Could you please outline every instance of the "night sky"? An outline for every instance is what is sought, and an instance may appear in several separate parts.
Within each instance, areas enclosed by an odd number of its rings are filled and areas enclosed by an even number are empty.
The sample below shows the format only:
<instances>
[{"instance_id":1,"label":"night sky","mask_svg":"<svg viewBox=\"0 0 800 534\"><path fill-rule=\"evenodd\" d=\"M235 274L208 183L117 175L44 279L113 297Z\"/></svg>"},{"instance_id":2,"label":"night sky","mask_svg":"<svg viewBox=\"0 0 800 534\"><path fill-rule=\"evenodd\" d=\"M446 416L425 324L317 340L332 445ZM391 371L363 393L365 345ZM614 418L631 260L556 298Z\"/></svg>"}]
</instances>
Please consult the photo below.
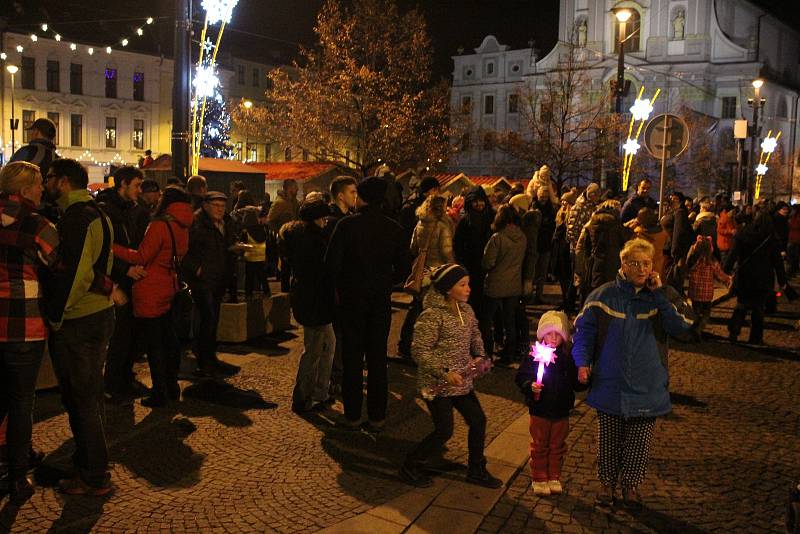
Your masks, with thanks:
<instances>
[{"instance_id":1,"label":"night sky","mask_svg":"<svg viewBox=\"0 0 800 534\"><path fill-rule=\"evenodd\" d=\"M435 51L434 67L436 77L450 78L452 66L451 58L461 46L467 52L478 46L487 34L494 34L501 43L516 48L527 47L528 40L533 40L544 55L551 49L557 38L559 0L397 0L402 9L419 7L427 20ZM131 43L130 49L172 55L172 2L163 0L36 0L10 0L11 8L4 11L8 28L14 31L34 31L41 22L48 22L66 37L90 44L105 45L114 43L124 34L130 35L146 16L156 16L156 22L142 39ZM248 59L266 61L271 57L287 62L296 56L298 45L312 45L315 40L313 29L316 15L324 0L240 0L223 41L223 50ZM758 3L780 15L781 19L800 28L800 10L795 9L799 0L758 0ZM200 1L194 0L198 14Z\"/></svg>"}]
</instances>

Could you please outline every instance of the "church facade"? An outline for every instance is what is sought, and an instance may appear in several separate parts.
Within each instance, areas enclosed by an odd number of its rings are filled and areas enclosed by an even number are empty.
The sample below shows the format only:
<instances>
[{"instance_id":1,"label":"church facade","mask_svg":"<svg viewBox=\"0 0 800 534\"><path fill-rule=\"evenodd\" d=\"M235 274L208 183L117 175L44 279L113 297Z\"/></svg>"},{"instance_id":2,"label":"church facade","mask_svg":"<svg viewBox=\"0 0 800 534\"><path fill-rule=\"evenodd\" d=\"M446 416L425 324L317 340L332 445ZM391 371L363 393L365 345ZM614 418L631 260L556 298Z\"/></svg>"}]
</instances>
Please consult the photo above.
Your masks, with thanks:
<instances>
[{"instance_id":1,"label":"church facade","mask_svg":"<svg viewBox=\"0 0 800 534\"><path fill-rule=\"evenodd\" d=\"M797 121L800 92L800 33L785 24L776 16L745 0L560 0L558 43L549 53L540 57L534 48L510 49L493 36L487 36L473 53L453 56L452 104L454 112L467 113L474 131L518 131L521 126L519 95L521 89L542 87L546 76L559 66L559 60L568 48L577 47L577 53L589 72L587 92L610 91L610 82L617 78L620 31L624 31L624 77L630 89L623 105L623 113L627 111L642 86L646 89L645 97L660 89L654 112L685 113L687 109L709 118L713 126L715 147L731 174L736 170L736 145L733 132L736 119L752 121L754 108L747 101L755 97L753 79L764 79L759 96L764 99L758 114L762 137L769 131L780 132L779 149L784 155L776 172L786 177L773 195L788 199L797 172L798 138ZM518 163L478 138L465 141L451 163L452 169L472 175L522 173ZM629 10L631 17L622 30L614 14L621 9ZM583 176L587 179L603 180L603 176ZM742 146L745 151L750 145L749 138Z\"/></svg>"}]
</instances>

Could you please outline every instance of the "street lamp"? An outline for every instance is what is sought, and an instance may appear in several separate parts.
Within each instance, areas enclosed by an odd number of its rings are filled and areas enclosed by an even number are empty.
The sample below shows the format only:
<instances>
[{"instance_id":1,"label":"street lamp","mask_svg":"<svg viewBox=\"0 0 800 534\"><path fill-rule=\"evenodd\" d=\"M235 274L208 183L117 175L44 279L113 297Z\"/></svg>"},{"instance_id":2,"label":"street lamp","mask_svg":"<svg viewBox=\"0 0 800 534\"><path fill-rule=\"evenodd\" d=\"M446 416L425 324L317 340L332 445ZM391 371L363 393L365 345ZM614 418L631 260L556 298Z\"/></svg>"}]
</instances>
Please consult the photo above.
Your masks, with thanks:
<instances>
[{"instance_id":1,"label":"street lamp","mask_svg":"<svg viewBox=\"0 0 800 534\"><path fill-rule=\"evenodd\" d=\"M11 74L11 117L10 121L11 137L11 152L13 156L15 149L15 132L18 125L18 121L15 117L15 98L14 85L15 75L18 71L18 67L10 63L5 69Z\"/></svg>"},{"instance_id":2,"label":"street lamp","mask_svg":"<svg viewBox=\"0 0 800 534\"><path fill-rule=\"evenodd\" d=\"M245 162L249 161L249 128L245 128L246 132L245 151L244 149L245 154L244 159ZM243 105L246 110L250 110L253 106L253 101L249 100L244 100Z\"/></svg>"},{"instance_id":3,"label":"street lamp","mask_svg":"<svg viewBox=\"0 0 800 534\"><path fill-rule=\"evenodd\" d=\"M623 110L623 99L625 95L624 64L624 47L626 40L626 24L632 15L631 11L626 9L622 9L614 12L616 18L620 25L619 27L618 56L617 76L615 90L615 112L619 118ZM618 133L617 146L618 156L622 156L621 148L622 136L621 132ZM621 181L617 178L615 188L621 185Z\"/></svg>"},{"instance_id":4,"label":"street lamp","mask_svg":"<svg viewBox=\"0 0 800 534\"><path fill-rule=\"evenodd\" d=\"M751 134L751 140L750 149L748 155L748 171L745 175L744 179L746 182L743 188L746 188L748 205L753 203L753 186L757 172L753 166L754 156L758 142L759 134L759 128L758 124L759 118L759 110L766 100L761 98L760 94L760 90L764 84L764 79L757 78L751 82L755 92L754 99L748 99L748 103L753 107L753 128Z\"/></svg>"}]
</instances>

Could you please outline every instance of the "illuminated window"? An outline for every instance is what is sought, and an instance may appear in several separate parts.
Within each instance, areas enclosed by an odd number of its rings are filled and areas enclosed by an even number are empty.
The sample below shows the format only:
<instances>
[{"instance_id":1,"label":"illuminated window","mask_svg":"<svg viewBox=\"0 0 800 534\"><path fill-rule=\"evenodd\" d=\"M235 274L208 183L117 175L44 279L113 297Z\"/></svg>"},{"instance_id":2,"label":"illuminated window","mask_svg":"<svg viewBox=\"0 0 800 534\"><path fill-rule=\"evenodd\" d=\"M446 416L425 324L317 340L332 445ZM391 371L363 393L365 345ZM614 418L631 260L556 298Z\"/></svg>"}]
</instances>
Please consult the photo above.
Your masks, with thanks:
<instances>
[{"instance_id":1,"label":"illuminated window","mask_svg":"<svg viewBox=\"0 0 800 534\"><path fill-rule=\"evenodd\" d=\"M116 118L112 117L106 117L105 122L105 144L106 148L116 148L117 130L117 122Z\"/></svg>"}]
</instances>

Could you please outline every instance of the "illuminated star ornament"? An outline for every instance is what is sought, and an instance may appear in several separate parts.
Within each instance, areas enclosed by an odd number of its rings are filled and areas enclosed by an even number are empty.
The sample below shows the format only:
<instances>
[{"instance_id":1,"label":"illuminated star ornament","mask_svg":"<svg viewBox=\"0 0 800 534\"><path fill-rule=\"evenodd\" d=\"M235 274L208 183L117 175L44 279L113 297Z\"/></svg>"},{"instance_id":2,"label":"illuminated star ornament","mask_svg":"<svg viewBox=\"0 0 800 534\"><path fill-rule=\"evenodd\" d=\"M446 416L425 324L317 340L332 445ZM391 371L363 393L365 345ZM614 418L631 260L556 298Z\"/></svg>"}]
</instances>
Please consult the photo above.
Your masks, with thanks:
<instances>
[{"instance_id":1,"label":"illuminated star ornament","mask_svg":"<svg viewBox=\"0 0 800 534\"><path fill-rule=\"evenodd\" d=\"M538 362L537 375L536 383L541 386L545 367L556 361L556 347L551 347L537 341L534 346L531 355L534 361ZM538 401L538 393L536 397Z\"/></svg>"},{"instance_id":2,"label":"illuminated star ornament","mask_svg":"<svg viewBox=\"0 0 800 534\"><path fill-rule=\"evenodd\" d=\"M653 97L650 99L643 98L644 87L643 84L633 105L629 108L631 115L628 135L626 141L623 146L624 156L622 174L622 187L623 191L627 191L632 161L640 147L638 140L644 125L654 110L654 103L660 93L660 89L657 89ZM634 126L637 121L639 124L634 136Z\"/></svg>"},{"instance_id":3,"label":"illuminated star ornament","mask_svg":"<svg viewBox=\"0 0 800 534\"><path fill-rule=\"evenodd\" d=\"M636 140L628 138L626 142L623 146L623 151L624 149L625 154L632 155L636 154L640 147L640 144Z\"/></svg>"},{"instance_id":4,"label":"illuminated star ornament","mask_svg":"<svg viewBox=\"0 0 800 534\"><path fill-rule=\"evenodd\" d=\"M761 186L764 176L768 170L767 164L771 156L777 148L778 140L781 136L781 132L779 132L772 138L772 130L770 130L761 144L761 153L759 159L759 163L755 169L756 177L754 191L754 197L757 201L760 195Z\"/></svg>"},{"instance_id":5,"label":"illuminated star ornament","mask_svg":"<svg viewBox=\"0 0 800 534\"><path fill-rule=\"evenodd\" d=\"M193 83L197 95L201 97L206 98L213 96L216 89L219 85L219 80L213 66L205 65L198 68Z\"/></svg>"}]
</instances>

